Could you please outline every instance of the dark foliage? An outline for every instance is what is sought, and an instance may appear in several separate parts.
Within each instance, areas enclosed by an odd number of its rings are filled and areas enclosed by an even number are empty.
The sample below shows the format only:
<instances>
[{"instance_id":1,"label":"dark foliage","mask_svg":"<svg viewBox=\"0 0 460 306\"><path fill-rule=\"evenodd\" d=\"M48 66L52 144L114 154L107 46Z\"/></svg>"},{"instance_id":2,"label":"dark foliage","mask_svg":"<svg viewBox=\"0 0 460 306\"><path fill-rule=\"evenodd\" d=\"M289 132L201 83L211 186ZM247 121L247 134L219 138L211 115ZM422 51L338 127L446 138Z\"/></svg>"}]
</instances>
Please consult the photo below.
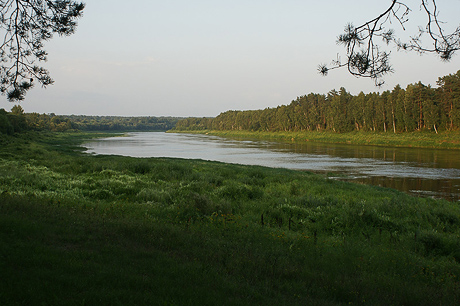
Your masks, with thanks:
<instances>
[{"instance_id":1,"label":"dark foliage","mask_svg":"<svg viewBox=\"0 0 460 306\"><path fill-rule=\"evenodd\" d=\"M153 116L135 117L109 116L85 116L71 115L62 117L68 119L75 124L78 129L86 131L166 131L172 129L181 118L173 117L151 117Z\"/></svg>"},{"instance_id":2,"label":"dark foliage","mask_svg":"<svg viewBox=\"0 0 460 306\"><path fill-rule=\"evenodd\" d=\"M456 28L452 33L446 34L443 28L445 24L438 18L439 11L435 0L421 0L421 10L426 13L427 22L424 27L419 27L419 32L410 38L408 42L403 41L395 36L395 31L387 26L394 23L399 24L403 30L409 19L410 7L403 2L392 0L389 8L377 17L366 22L359 26L354 26L351 22L346 26L343 34L338 36L337 44L342 45L346 48L346 60L342 62L340 58L335 59L330 66L323 64L319 65L318 70L322 75L327 75L330 70L345 67L353 76L372 78L379 87L384 83L383 78L387 73L394 72L389 61L390 52L383 49L382 45L392 45L399 49L421 53L435 53L444 61L448 61L460 48L460 27ZM431 43L431 47L421 40L426 36ZM377 43L380 38L383 44Z\"/></svg>"},{"instance_id":3,"label":"dark foliage","mask_svg":"<svg viewBox=\"0 0 460 306\"><path fill-rule=\"evenodd\" d=\"M77 25L76 19L81 18L85 4L68 0L7 0L0 3L0 28L4 34L0 47L0 59L2 63L0 70L0 91L7 95L8 101L19 101L24 99L26 92L34 86L34 80L43 86L51 85L53 81L46 69L37 65L37 61L42 62L47 60L47 53L44 49L44 42L50 40L55 33L62 36L67 36L74 33Z\"/></svg>"},{"instance_id":4,"label":"dark foliage","mask_svg":"<svg viewBox=\"0 0 460 306\"><path fill-rule=\"evenodd\" d=\"M0 134L11 134L28 130L43 131L58 131L58 132L71 130L92 131L112 131L116 132L129 131L166 131L172 129L181 118L171 117L128 117L106 116L80 116L74 115L68 116L51 114L25 113L20 105L15 105L10 112L0 109Z\"/></svg>"}]
</instances>

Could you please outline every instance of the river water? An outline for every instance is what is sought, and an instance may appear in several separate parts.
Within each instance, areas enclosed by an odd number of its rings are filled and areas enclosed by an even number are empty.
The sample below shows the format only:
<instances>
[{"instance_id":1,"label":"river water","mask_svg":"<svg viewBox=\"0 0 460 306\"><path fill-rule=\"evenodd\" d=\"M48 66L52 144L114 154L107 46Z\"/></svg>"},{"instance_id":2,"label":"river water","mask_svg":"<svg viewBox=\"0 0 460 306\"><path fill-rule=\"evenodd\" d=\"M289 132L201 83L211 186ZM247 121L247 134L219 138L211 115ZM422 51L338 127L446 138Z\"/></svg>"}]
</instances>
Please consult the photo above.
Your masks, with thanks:
<instances>
[{"instance_id":1,"label":"river water","mask_svg":"<svg viewBox=\"0 0 460 306\"><path fill-rule=\"evenodd\" d=\"M130 133L125 137L113 137L93 140L82 145L87 148L89 153L111 155L119 155L137 157L167 157L208 160L242 164L285 168L325 173L330 177L338 179L393 188L416 195L448 199L452 201L460 201L460 152L455 150L446 150L407 148L400 148L316 143L310 142L301 143L297 142L280 142L255 139L236 139L196 134L185 134L150 132Z\"/></svg>"}]
</instances>

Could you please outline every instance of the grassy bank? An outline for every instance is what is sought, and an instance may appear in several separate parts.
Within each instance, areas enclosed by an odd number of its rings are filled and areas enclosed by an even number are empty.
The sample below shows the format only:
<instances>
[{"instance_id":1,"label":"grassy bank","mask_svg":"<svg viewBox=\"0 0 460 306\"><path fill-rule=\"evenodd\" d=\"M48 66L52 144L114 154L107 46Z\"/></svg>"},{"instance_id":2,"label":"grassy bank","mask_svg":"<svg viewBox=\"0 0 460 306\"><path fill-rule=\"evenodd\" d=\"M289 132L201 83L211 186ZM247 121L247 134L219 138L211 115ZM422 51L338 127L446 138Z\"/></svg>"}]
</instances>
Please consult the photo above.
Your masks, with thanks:
<instances>
[{"instance_id":1,"label":"grassy bank","mask_svg":"<svg viewBox=\"0 0 460 306\"><path fill-rule=\"evenodd\" d=\"M173 132L187 133L207 134L226 137L250 138L268 139L286 141L295 141L304 142L308 141L317 142L380 146L405 147L431 148L448 149L460 149L460 131L436 133L430 132L394 133L353 132L345 133L321 132L263 132L233 131L199 130L197 131L175 131Z\"/></svg>"},{"instance_id":2,"label":"grassy bank","mask_svg":"<svg viewBox=\"0 0 460 306\"><path fill-rule=\"evenodd\" d=\"M82 134L29 135L1 138L0 157L0 305L7 305L262 305L339 305L343 304L400 305L454 305L460 302L460 206L446 201L411 197L398 191L334 181L314 174L281 169L234 165L206 161L159 158L142 159L116 156L93 156L81 153L76 145L87 137Z\"/></svg>"}]
</instances>

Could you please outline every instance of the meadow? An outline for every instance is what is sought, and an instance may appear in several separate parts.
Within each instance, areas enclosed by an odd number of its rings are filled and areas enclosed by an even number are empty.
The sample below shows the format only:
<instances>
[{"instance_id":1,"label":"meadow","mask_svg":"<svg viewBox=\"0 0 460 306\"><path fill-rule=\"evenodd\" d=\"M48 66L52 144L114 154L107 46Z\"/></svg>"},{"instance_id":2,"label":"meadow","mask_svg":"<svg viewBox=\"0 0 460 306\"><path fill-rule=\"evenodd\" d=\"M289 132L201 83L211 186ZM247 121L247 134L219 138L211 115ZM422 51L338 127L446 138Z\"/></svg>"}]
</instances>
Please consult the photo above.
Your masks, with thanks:
<instances>
[{"instance_id":1,"label":"meadow","mask_svg":"<svg viewBox=\"0 0 460 306\"><path fill-rule=\"evenodd\" d=\"M336 181L323 176L306 172L204 161L163 158L135 158L116 156L96 156L84 153L79 144L90 138L104 135L95 133L30 133L0 137L0 305L365 305L456 305L460 303L460 208L458 203L410 196L395 190Z\"/></svg>"},{"instance_id":2,"label":"meadow","mask_svg":"<svg viewBox=\"0 0 460 306\"><path fill-rule=\"evenodd\" d=\"M460 149L460 131L447 131L438 133L434 133L429 131L420 131L401 133L375 132L369 132L357 131L342 133L336 133L328 131L321 132L317 131L285 132L271 132L227 130L191 130L187 131L181 130L171 130L180 133L185 133L206 134L225 137L268 139L279 141L313 142L376 146L395 147L431 148L442 149Z\"/></svg>"}]
</instances>

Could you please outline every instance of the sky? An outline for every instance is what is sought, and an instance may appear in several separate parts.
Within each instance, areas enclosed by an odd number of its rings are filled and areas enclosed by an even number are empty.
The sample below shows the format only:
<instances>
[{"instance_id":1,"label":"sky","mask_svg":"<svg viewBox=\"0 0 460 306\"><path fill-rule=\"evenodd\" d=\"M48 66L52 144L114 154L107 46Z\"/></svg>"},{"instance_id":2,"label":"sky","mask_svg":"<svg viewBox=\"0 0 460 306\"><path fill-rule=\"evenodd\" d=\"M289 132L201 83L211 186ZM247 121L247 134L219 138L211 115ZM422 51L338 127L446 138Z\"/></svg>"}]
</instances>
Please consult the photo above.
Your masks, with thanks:
<instances>
[{"instance_id":1,"label":"sky","mask_svg":"<svg viewBox=\"0 0 460 306\"><path fill-rule=\"evenodd\" d=\"M318 64L329 63L339 55L345 58L345 49L336 44L336 39L348 22L358 25L377 16L389 6L391 0L355 0L351 1L337 0L318 1L304 0L172 0L165 1L147 0L85 0L86 7L75 34L68 37L56 36L44 45L49 54L47 63L41 64L48 69L55 83L45 88L37 86L29 92L21 105L26 112L85 115L211 117L228 110L262 109L290 103L298 97L312 92L323 94L342 87L353 94L392 90L398 83L404 88L411 83L421 82L434 87L439 77L457 72L460 68L460 52L447 64L434 55L402 52L392 49L391 62L395 72L385 78L386 84L379 90L370 79L352 77L345 69L331 71L326 78L317 73ZM453 29L459 25L460 0L438 0L439 18L447 22L446 29ZM403 37L415 33L424 20L419 10L420 0L407 0L412 10L405 32L394 22L392 26ZM0 95L0 107L9 110L15 105Z\"/></svg>"}]
</instances>

